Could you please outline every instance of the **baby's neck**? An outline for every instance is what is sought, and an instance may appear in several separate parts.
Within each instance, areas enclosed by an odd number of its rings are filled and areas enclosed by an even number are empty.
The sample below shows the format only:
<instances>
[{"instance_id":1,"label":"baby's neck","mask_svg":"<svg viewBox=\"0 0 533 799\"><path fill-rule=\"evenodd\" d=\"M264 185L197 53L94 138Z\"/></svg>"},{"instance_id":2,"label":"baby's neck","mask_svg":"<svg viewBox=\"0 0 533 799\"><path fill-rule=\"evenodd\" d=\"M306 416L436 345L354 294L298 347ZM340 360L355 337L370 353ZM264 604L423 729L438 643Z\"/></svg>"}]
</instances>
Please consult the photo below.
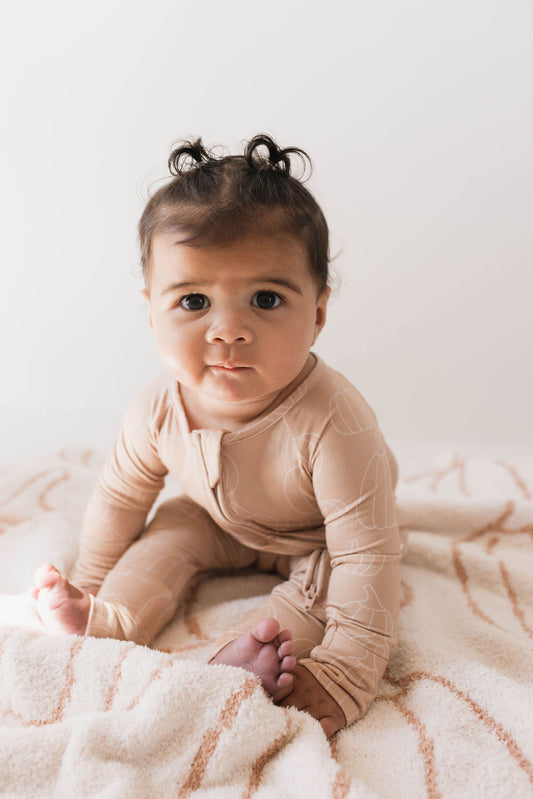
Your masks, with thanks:
<instances>
[{"instance_id":1,"label":"baby's neck","mask_svg":"<svg viewBox=\"0 0 533 799\"><path fill-rule=\"evenodd\" d=\"M244 408L234 403L226 409L203 402L197 394L183 386L180 387L182 403L189 426L190 431L198 429L208 429L221 430L225 432L236 432L262 414L256 413L252 407Z\"/></svg>"}]
</instances>

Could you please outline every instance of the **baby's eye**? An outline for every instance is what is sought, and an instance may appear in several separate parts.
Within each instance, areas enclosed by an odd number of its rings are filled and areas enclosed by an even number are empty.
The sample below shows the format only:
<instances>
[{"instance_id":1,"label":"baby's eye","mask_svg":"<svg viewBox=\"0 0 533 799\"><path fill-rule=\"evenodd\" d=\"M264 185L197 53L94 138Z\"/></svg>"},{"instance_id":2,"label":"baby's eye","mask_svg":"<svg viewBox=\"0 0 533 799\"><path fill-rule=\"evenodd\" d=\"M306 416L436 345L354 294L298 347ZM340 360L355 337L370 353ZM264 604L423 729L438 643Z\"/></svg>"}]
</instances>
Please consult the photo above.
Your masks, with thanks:
<instances>
[{"instance_id":1,"label":"baby's eye","mask_svg":"<svg viewBox=\"0 0 533 799\"><path fill-rule=\"evenodd\" d=\"M263 291L256 292L252 300L252 305L262 309L271 309L280 305L283 299L277 293L270 291Z\"/></svg>"},{"instance_id":2,"label":"baby's eye","mask_svg":"<svg viewBox=\"0 0 533 799\"><path fill-rule=\"evenodd\" d=\"M209 300L204 294L194 293L184 296L179 302L179 306L188 311L197 311L205 309L209 306Z\"/></svg>"}]
</instances>

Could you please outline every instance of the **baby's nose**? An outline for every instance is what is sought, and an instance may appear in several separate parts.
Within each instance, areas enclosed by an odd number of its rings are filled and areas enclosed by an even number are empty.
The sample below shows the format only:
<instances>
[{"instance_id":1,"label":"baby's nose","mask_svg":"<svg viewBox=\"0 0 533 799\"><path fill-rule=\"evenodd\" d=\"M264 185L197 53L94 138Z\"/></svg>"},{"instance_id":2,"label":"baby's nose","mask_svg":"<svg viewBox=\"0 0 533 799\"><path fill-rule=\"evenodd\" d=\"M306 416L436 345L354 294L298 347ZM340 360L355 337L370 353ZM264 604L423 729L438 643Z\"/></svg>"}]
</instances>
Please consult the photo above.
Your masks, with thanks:
<instances>
[{"instance_id":1,"label":"baby's nose","mask_svg":"<svg viewBox=\"0 0 533 799\"><path fill-rule=\"evenodd\" d=\"M223 342L227 344L231 344L237 342L248 342L251 338L251 331L246 321L244 312L240 309L233 309L229 310L220 310L213 318L207 333L208 342Z\"/></svg>"}]
</instances>

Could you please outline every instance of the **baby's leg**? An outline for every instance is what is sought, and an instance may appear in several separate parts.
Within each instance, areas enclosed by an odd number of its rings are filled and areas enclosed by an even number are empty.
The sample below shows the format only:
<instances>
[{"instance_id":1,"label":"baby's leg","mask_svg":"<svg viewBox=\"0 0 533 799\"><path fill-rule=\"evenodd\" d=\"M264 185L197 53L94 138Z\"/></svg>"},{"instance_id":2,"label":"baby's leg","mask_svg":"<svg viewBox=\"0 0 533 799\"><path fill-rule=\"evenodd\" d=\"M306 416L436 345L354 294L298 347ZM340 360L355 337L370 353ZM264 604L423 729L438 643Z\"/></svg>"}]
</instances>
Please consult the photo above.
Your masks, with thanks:
<instances>
[{"instance_id":1,"label":"baby's leg","mask_svg":"<svg viewBox=\"0 0 533 799\"><path fill-rule=\"evenodd\" d=\"M58 631L83 633L97 637L114 637L148 645L174 614L179 604L200 572L210 569L243 568L252 564L258 555L219 529L205 511L187 498L182 497L163 503L158 509L153 520L139 539L133 543L106 577L96 598L89 598L90 613L84 630L62 629L62 621L68 614L68 609L79 597L76 592L88 595L60 578L65 585L59 582L41 598L39 589L48 585L38 585L39 574L36 574L37 606L44 606L41 616L47 626Z\"/></svg>"}]
</instances>

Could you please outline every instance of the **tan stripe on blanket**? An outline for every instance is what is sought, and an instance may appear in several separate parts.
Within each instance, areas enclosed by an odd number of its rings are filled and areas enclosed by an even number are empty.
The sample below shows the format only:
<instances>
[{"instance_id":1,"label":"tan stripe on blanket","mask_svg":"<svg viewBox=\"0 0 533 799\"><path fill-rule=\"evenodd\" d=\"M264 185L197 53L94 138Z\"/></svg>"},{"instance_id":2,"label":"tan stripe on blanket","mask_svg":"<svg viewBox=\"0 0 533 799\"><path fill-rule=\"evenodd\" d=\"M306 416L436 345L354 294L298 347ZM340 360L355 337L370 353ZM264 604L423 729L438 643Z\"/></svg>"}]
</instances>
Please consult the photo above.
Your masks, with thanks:
<instances>
[{"instance_id":1,"label":"tan stripe on blanket","mask_svg":"<svg viewBox=\"0 0 533 799\"><path fill-rule=\"evenodd\" d=\"M246 679L242 686L230 696L220 716L220 720L215 728L208 729L205 734L194 758L187 778L178 795L178 799L187 799L191 793L199 788L209 762L215 750L223 730L231 727L243 702L253 695L259 686L257 680Z\"/></svg>"}]
</instances>

